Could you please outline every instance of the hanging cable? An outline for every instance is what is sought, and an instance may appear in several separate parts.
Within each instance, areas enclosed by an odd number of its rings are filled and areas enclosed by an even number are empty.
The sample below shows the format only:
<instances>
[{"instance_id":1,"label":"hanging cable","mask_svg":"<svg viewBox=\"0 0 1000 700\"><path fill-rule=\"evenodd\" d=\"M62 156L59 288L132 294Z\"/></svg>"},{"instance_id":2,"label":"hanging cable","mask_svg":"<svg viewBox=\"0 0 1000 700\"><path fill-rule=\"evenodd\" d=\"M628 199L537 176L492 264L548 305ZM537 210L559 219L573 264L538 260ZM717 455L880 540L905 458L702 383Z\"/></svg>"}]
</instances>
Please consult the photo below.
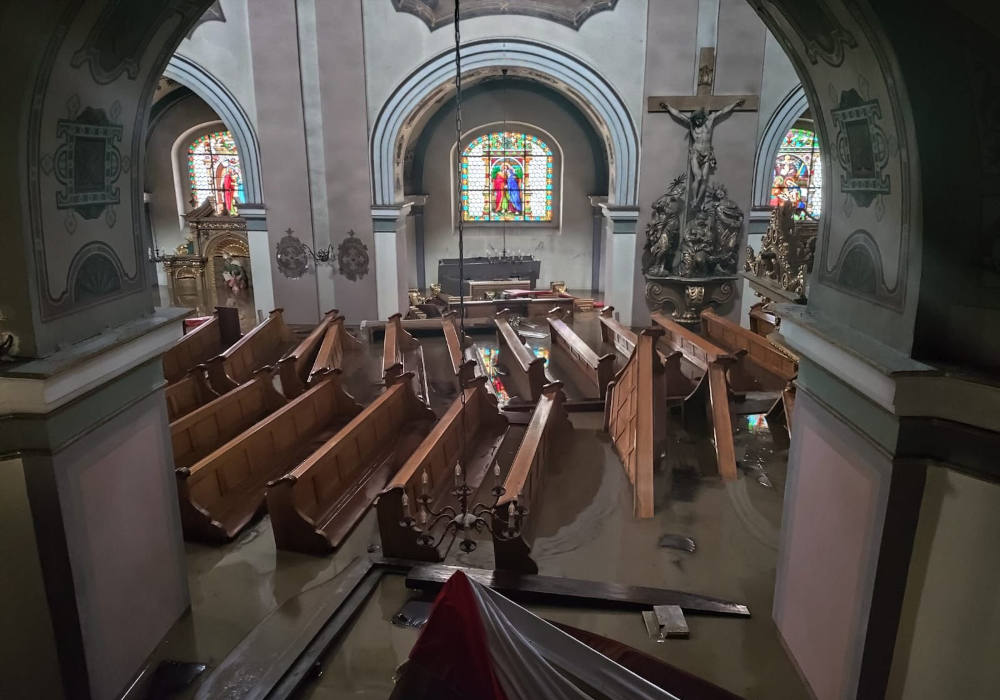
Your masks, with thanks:
<instances>
[{"instance_id":1,"label":"hanging cable","mask_svg":"<svg viewBox=\"0 0 1000 700\"><path fill-rule=\"evenodd\" d=\"M507 79L507 70L505 67L502 71L502 85L503 115L503 138L502 142L503 150L503 154L506 158L507 130ZM507 254L506 242L507 226L507 221L504 217L502 232L502 260L506 262Z\"/></svg>"}]
</instances>

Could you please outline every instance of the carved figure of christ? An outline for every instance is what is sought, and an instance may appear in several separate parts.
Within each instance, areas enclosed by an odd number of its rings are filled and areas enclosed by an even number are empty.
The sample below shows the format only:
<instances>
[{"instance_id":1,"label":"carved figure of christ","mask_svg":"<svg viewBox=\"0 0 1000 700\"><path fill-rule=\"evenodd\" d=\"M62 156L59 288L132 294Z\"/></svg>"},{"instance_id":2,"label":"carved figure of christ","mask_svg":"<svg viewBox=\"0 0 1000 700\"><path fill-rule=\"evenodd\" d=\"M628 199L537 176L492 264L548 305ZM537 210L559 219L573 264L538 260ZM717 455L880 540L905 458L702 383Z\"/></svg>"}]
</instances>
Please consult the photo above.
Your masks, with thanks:
<instances>
[{"instance_id":1,"label":"carved figure of christ","mask_svg":"<svg viewBox=\"0 0 1000 700\"><path fill-rule=\"evenodd\" d=\"M693 112L689 118L679 110L662 101L660 106L665 109L678 121L689 129L689 159L691 174L691 187L689 191L693 191L695 204L700 203L704 196L710 176L716 165L712 143L713 130L717 122L745 103L745 99L741 98L717 111L708 113L703 108Z\"/></svg>"}]
</instances>

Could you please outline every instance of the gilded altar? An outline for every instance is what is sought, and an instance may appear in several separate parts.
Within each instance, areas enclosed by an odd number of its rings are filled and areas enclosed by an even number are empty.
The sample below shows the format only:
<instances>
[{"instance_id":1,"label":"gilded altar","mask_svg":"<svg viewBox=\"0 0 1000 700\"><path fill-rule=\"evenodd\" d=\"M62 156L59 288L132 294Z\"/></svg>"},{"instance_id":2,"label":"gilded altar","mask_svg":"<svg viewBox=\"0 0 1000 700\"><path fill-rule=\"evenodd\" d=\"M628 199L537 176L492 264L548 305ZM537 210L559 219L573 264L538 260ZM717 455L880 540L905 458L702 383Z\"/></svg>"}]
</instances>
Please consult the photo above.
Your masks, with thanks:
<instances>
[{"instance_id":1,"label":"gilded altar","mask_svg":"<svg viewBox=\"0 0 1000 700\"><path fill-rule=\"evenodd\" d=\"M816 221L798 221L793 218L794 209L791 203L786 202L773 210L768 227L761 241L761 247L758 253L748 245L744 276L759 296L776 301L805 303L808 277L812 270L818 227Z\"/></svg>"},{"instance_id":2,"label":"gilded altar","mask_svg":"<svg viewBox=\"0 0 1000 700\"><path fill-rule=\"evenodd\" d=\"M185 215L189 230L186 242L179 246L174 254L163 256L162 261L166 274L171 304L195 308L207 315L217 306L233 305L230 296L244 296L252 300L252 281L250 275L250 255L246 221L243 217L216 213L210 200Z\"/></svg>"}]
</instances>

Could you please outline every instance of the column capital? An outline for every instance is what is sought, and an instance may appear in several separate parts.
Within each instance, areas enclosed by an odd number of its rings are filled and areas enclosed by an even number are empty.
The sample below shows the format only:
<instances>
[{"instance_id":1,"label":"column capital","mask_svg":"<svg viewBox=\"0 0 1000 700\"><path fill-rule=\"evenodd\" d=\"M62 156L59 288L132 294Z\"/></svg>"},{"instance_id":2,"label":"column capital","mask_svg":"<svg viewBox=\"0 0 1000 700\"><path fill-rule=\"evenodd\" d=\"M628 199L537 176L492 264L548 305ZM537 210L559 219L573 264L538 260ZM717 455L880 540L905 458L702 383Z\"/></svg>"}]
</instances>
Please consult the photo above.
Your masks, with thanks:
<instances>
[{"instance_id":1,"label":"column capital","mask_svg":"<svg viewBox=\"0 0 1000 700\"><path fill-rule=\"evenodd\" d=\"M610 205L605 202L600 204L600 207L604 216L611 224L611 232L614 234L635 234L639 216L639 209L635 207Z\"/></svg>"},{"instance_id":2,"label":"column capital","mask_svg":"<svg viewBox=\"0 0 1000 700\"><path fill-rule=\"evenodd\" d=\"M401 218L405 218L408 214L413 202L409 201L400 204L386 205L372 205L371 210L371 215L374 222L395 222Z\"/></svg>"}]
</instances>

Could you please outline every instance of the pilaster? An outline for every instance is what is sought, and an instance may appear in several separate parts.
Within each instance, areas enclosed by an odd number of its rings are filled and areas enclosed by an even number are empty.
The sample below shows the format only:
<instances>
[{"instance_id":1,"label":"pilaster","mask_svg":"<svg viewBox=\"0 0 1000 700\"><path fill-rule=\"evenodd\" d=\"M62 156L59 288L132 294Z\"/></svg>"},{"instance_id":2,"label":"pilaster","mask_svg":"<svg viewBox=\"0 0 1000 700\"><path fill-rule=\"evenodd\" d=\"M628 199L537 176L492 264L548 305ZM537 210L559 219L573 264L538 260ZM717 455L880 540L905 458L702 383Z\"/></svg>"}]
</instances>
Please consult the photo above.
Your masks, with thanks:
<instances>
[{"instance_id":1,"label":"pilaster","mask_svg":"<svg viewBox=\"0 0 1000 700\"><path fill-rule=\"evenodd\" d=\"M386 319L396 313L405 313L408 308L406 276L408 253L406 243L406 226L411 204L407 203L399 206L372 206L371 211L375 242L375 260L378 315L380 319Z\"/></svg>"},{"instance_id":2,"label":"pilaster","mask_svg":"<svg viewBox=\"0 0 1000 700\"><path fill-rule=\"evenodd\" d=\"M248 203L240 205L240 215L246 219L248 240L250 249L250 259L255 308L258 318L276 308L272 264L273 255L268 232L268 225L265 205L261 204Z\"/></svg>"},{"instance_id":3,"label":"pilaster","mask_svg":"<svg viewBox=\"0 0 1000 700\"><path fill-rule=\"evenodd\" d=\"M604 283L605 295L605 303L615 306L621 322L626 325L635 325L635 315L633 306L636 266L636 233L639 211L638 207L623 207L601 203L601 208L606 221L605 230L606 275Z\"/></svg>"}]
</instances>

